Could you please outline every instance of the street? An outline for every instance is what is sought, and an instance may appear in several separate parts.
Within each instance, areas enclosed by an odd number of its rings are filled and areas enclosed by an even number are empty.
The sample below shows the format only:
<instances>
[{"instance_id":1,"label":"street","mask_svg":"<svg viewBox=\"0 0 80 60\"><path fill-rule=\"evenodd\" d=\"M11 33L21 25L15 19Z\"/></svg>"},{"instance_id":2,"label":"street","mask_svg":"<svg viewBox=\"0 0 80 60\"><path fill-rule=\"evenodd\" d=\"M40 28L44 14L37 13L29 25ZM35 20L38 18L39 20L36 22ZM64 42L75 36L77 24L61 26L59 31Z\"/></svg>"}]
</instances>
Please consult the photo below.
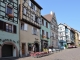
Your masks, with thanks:
<instances>
[{"instance_id":1,"label":"street","mask_svg":"<svg viewBox=\"0 0 80 60\"><path fill-rule=\"evenodd\" d=\"M80 46L79 48L67 49L64 50L59 52L54 53L51 55L39 58L28 57L17 59L18 60L80 60Z\"/></svg>"}]
</instances>

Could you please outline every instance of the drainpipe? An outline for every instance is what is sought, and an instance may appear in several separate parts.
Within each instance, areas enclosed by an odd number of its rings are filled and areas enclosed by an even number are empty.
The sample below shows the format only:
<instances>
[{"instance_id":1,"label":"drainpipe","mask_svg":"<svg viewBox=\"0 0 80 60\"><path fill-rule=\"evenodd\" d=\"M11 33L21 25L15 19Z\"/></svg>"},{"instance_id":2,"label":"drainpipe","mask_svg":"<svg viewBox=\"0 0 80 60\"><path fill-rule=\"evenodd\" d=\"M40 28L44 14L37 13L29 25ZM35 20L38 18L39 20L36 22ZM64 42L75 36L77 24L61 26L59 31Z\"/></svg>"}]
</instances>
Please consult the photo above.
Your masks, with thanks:
<instances>
[{"instance_id":1,"label":"drainpipe","mask_svg":"<svg viewBox=\"0 0 80 60\"><path fill-rule=\"evenodd\" d=\"M20 0L19 3L19 10L20 8L19 13L19 57L22 57L21 50L21 45L20 34L20 22L22 19L22 0Z\"/></svg>"}]
</instances>

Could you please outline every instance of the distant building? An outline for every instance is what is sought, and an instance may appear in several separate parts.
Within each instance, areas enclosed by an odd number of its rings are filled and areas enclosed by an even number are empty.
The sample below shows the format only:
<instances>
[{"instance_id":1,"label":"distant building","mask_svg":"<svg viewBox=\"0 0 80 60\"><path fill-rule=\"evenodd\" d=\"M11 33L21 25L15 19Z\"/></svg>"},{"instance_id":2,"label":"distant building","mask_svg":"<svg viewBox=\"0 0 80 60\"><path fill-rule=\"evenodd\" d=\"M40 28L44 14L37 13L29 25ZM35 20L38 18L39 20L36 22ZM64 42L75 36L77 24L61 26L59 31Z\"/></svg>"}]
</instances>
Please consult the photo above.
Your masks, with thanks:
<instances>
[{"instance_id":1,"label":"distant building","mask_svg":"<svg viewBox=\"0 0 80 60\"><path fill-rule=\"evenodd\" d=\"M79 41L80 43L79 38L79 33L76 29L75 34L75 45L78 46L79 46Z\"/></svg>"},{"instance_id":2,"label":"distant building","mask_svg":"<svg viewBox=\"0 0 80 60\"><path fill-rule=\"evenodd\" d=\"M73 42L75 45L75 30L69 26L65 24L60 23L58 26L58 37L60 45L61 46L65 46L66 44L69 45L70 43L70 46Z\"/></svg>"},{"instance_id":3,"label":"distant building","mask_svg":"<svg viewBox=\"0 0 80 60\"><path fill-rule=\"evenodd\" d=\"M78 32L79 36L79 47L80 45L80 32Z\"/></svg>"}]
</instances>

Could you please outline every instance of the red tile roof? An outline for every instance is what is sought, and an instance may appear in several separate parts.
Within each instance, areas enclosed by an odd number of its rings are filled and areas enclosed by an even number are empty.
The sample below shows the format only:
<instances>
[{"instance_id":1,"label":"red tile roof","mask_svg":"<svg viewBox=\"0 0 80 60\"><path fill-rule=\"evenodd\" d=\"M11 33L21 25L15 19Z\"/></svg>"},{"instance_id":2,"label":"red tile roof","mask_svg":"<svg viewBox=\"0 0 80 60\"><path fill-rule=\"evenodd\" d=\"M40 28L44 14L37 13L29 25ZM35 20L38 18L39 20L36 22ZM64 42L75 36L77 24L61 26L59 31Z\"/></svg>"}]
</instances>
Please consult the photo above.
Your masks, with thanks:
<instances>
[{"instance_id":1,"label":"red tile roof","mask_svg":"<svg viewBox=\"0 0 80 60\"><path fill-rule=\"evenodd\" d=\"M50 14L46 14L48 15L44 15L44 19L45 18L49 21L51 21L53 16L53 13L52 15Z\"/></svg>"}]
</instances>

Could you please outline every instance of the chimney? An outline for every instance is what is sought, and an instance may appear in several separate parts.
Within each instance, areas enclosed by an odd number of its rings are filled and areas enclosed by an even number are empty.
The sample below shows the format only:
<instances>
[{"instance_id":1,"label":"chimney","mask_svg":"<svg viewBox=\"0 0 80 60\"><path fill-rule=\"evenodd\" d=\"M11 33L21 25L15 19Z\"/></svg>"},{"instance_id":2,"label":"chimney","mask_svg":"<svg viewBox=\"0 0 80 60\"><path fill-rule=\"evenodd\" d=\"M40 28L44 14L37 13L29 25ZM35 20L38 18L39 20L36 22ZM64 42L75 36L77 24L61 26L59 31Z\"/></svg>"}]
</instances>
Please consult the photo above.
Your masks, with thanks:
<instances>
[{"instance_id":1,"label":"chimney","mask_svg":"<svg viewBox=\"0 0 80 60\"><path fill-rule=\"evenodd\" d=\"M53 15L53 12L51 10L50 14Z\"/></svg>"}]
</instances>

